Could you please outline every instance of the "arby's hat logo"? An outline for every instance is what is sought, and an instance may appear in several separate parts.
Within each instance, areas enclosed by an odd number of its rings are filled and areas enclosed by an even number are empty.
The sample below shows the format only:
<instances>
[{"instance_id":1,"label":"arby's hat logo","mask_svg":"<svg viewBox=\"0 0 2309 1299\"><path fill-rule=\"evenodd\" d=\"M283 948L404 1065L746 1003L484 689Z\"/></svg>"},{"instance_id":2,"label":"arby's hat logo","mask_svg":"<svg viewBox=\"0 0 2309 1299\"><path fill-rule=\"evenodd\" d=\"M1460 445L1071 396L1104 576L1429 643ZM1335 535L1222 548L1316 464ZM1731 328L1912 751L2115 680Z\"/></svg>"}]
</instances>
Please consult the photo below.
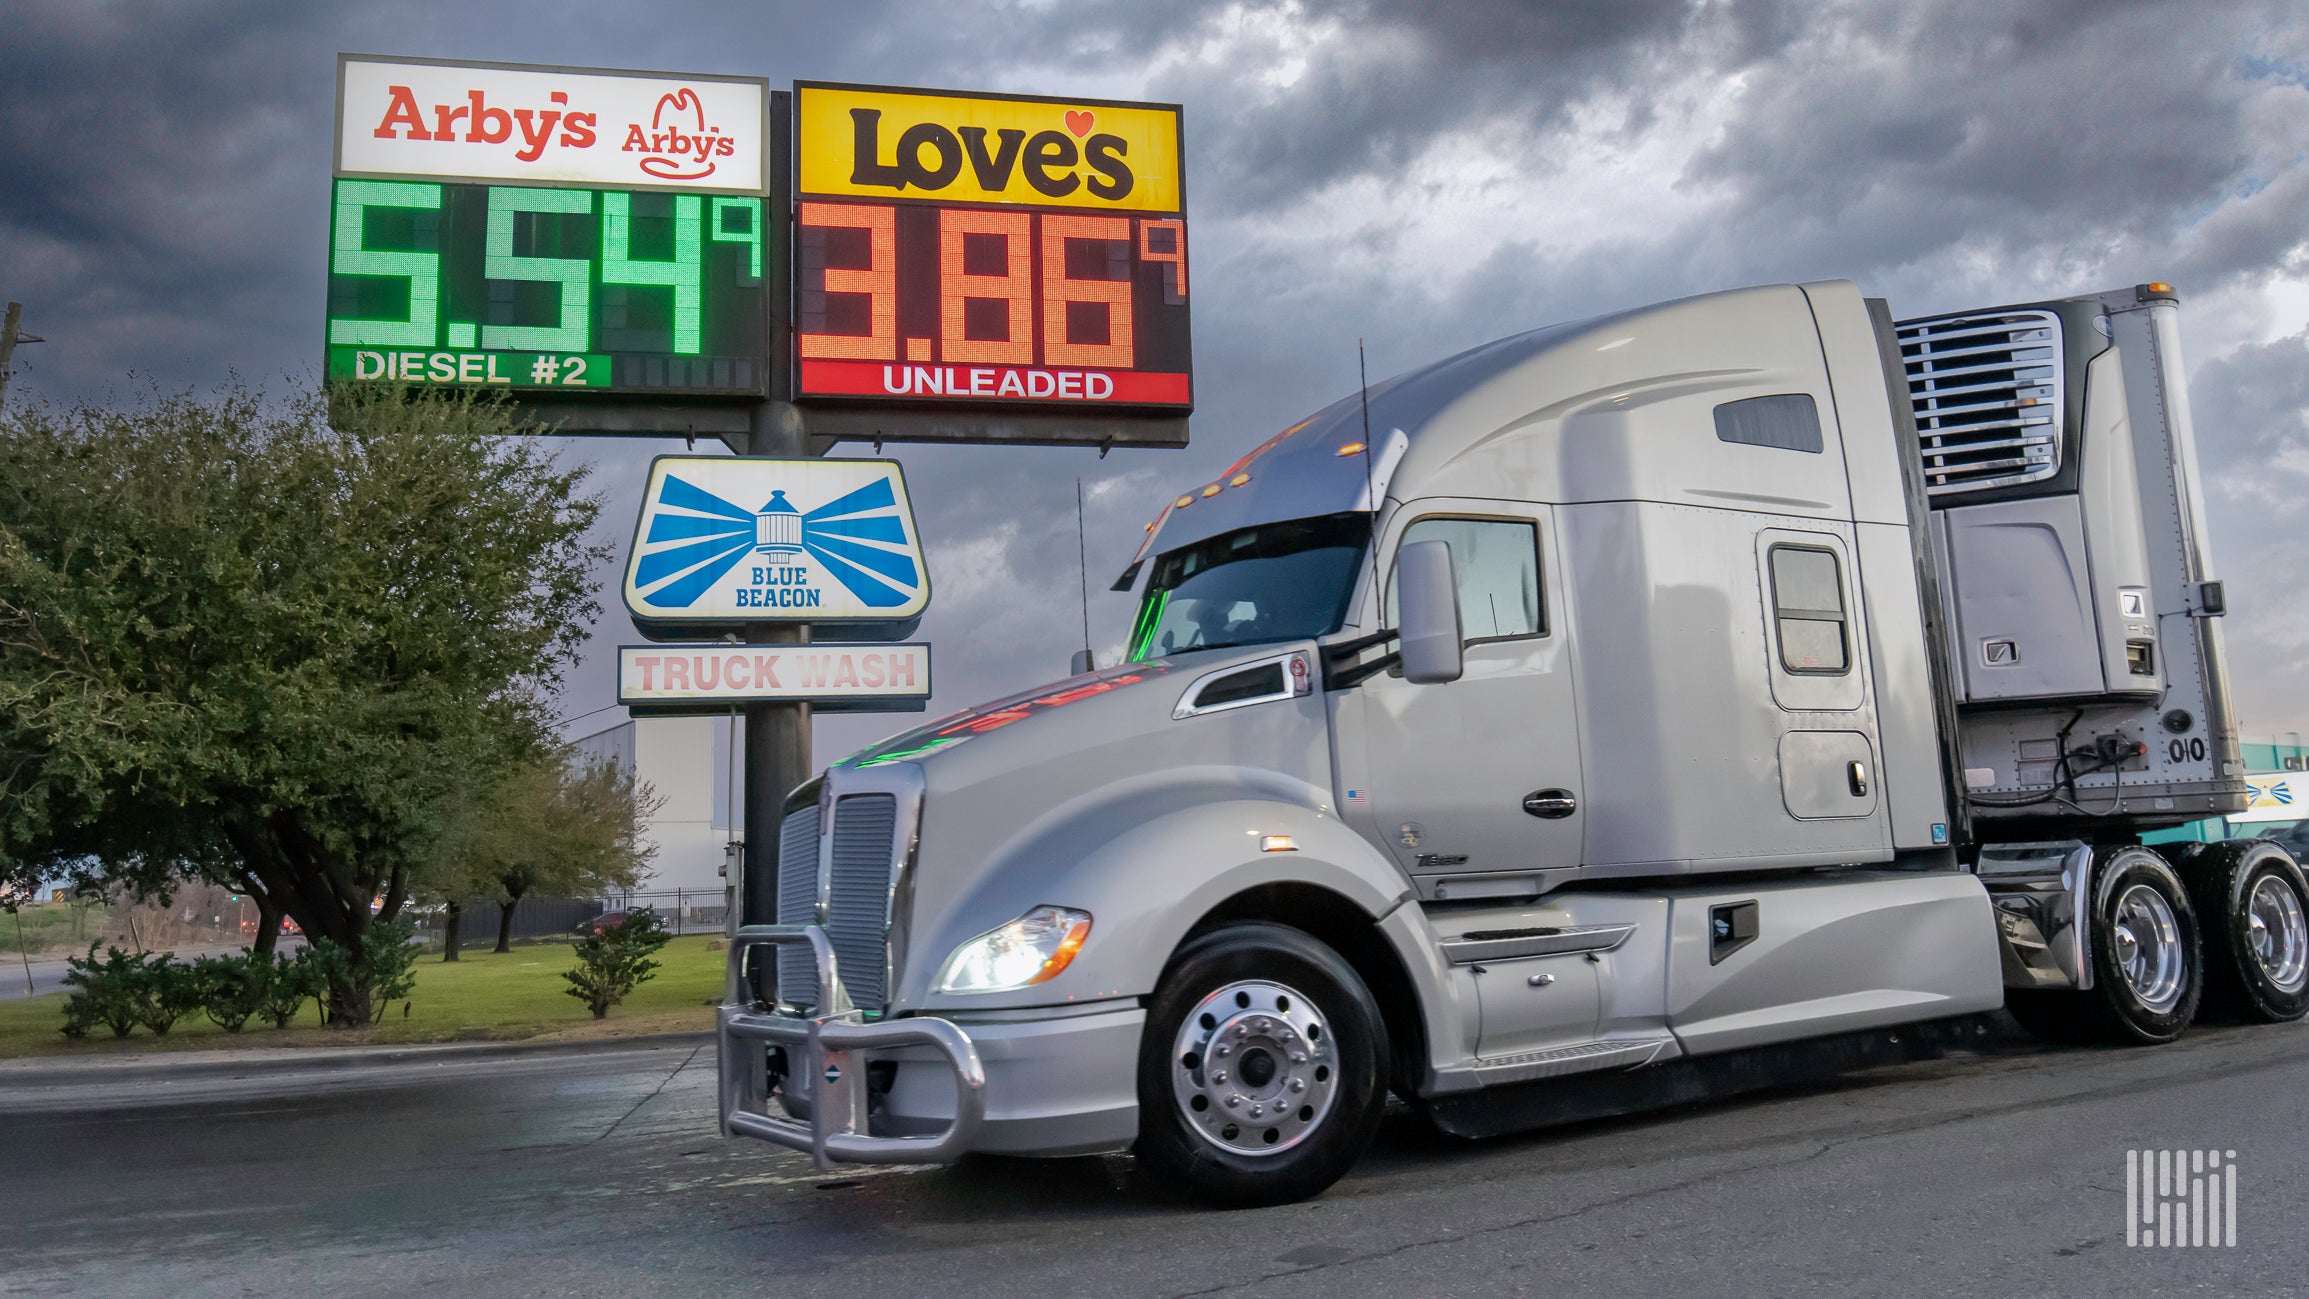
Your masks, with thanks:
<instances>
[{"instance_id":1,"label":"arby's hat logo","mask_svg":"<svg viewBox=\"0 0 2309 1299\"><path fill-rule=\"evenodd\" d=\"M732 154L736 143L717 125L708 125L703 100L693 89L685 86L658 98L646 137L637 123L630 130L623 151L647 153L639 162L641 169L655 178L673 181L696 181L712 175L716 168L715 158Z\"/></svg>"}]
</instances>

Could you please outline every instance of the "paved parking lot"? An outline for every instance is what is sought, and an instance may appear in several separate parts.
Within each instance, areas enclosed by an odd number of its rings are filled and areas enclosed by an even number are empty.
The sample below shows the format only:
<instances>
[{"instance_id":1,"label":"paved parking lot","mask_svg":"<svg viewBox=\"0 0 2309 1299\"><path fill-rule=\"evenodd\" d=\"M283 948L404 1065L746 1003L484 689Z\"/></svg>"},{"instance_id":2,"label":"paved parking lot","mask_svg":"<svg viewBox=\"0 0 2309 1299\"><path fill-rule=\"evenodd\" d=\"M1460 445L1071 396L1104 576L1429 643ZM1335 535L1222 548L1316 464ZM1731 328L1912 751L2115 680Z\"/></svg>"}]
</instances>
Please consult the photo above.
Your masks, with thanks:
<instances>
[{"instance_id":1,"label":"paved parking lot","mask_svg":"<svg viewBox=\"0 0 2309 1299\"><path fill-rule=\"evenodd\" d=\"M826 1294L889 1296L1540 1295L2297 1293L2309 1266L2309 1152L2295 1112L2309 1086L2309 1027L2198 1030L2175 1047L2141 1051L2007 1050L1879 1071L1820 1087L1477 1144L1441 1140L1409 1113L1391 1115L1378 1149L1320 1201L1270 1210L1212 1214L1161 1200L1121 1157L1042 1163L982 1161L947 1170L814 1172L804 1158L712 1134L711 1048L684 1044L534 1054L410 1053L378 1065L303 1056L294 1068L0 1069L0 1293L34 1295L583 1295ZM2238 1247L2148 1251L2125 1246L2125 1150L2149 1145L2238 1151Z\"/></svg>"}]
</instances>

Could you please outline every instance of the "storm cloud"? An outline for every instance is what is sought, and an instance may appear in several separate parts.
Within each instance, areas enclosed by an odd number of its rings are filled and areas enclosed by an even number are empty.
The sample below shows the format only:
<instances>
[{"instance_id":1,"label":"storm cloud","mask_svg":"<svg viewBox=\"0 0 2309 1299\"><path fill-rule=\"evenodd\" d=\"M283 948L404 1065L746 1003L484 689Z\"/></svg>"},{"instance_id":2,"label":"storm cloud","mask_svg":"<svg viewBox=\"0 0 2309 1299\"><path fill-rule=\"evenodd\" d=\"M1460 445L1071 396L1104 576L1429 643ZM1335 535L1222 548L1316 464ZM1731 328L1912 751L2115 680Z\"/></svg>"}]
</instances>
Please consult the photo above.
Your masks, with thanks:
<instances>
[{"instance_id":1,"label":"storm cloud","mask_svg":"<svg viewBox=\"0 0 2309 1299\"><path fill-rule=\"evenodd\" d=\"M1086 483L1092 642L1118 647L1130 605L1104 590L1165 498L1354 386L1359 339L1376 379L1516 329L1743 283L1849 276L1908 316L2169 278L2181 287L2217 562L2232 581L2234 690L2248 730L2309 728L2302 529L2309 452L2309 23L2298 3L1916 0L1815 4L1650 0L1613 4L1373 0L1350 4L1038 2L1003 4L424 4L154 3L19 7L0 52L0 289L50 341L23 351L20 380L48 399L314 372L319 355L334 54L353 51L1167 100L1185 106L1198 368L1194 445L1184 452L894 447L914 482L938 595L923 632L938 644L941 710L1055 676L1082 635L1073 484ZM588 442L623 529L648 456L681 444ZM836 756L896 723L857 716L820 722L820 757ZM564 704L598 726L612 681L597 652ZM632 637L612 614L596 646Z\"/></svg>"}]
</instances>

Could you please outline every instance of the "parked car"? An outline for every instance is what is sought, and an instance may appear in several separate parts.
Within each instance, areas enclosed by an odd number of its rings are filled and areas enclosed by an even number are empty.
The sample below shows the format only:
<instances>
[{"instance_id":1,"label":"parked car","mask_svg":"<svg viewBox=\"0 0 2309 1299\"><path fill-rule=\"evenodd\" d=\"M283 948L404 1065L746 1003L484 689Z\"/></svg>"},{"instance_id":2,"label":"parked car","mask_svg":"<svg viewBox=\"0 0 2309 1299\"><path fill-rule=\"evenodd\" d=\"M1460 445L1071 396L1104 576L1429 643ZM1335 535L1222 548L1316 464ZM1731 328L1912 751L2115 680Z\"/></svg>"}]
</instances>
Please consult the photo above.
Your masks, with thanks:
<instances>
[{"instance_id":1,"label":"parked car","mask_svg":"<svg viewBox=\"0 0 2309 1299\"><path fill-rule=\"evenodd\" d=\"M593 935L623 924L629 917L631 913L625 910L607 911L581 922L573 928L572 932L581 936Z\"/></svg>"}]
</instances>

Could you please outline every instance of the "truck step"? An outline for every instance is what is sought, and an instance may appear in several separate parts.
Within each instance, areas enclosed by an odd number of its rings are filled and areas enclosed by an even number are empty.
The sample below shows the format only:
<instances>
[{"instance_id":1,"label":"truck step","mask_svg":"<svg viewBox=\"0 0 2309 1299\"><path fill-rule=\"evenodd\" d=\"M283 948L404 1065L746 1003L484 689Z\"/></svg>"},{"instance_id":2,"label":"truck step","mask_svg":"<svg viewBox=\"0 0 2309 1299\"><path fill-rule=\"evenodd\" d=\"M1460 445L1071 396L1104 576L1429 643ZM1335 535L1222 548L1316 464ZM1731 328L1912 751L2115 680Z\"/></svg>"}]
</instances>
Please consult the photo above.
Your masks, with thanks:
<instances>
[{"instance_id":1,"label":"truck step","mask_svg":"<svg viewBox=\"0 0 2309 1299\"><path fill-rule=\"evenodd\" d=\"M1464 1090L1615 1068L1635 1068L1649 1064L1674 1045L1674 1039L1666 1036L1651 1039L1598 1041L1509 1056L1478 1059L1474 1065L1451 1079L1439 1090Z\"/></svg>"}]
</instances>

